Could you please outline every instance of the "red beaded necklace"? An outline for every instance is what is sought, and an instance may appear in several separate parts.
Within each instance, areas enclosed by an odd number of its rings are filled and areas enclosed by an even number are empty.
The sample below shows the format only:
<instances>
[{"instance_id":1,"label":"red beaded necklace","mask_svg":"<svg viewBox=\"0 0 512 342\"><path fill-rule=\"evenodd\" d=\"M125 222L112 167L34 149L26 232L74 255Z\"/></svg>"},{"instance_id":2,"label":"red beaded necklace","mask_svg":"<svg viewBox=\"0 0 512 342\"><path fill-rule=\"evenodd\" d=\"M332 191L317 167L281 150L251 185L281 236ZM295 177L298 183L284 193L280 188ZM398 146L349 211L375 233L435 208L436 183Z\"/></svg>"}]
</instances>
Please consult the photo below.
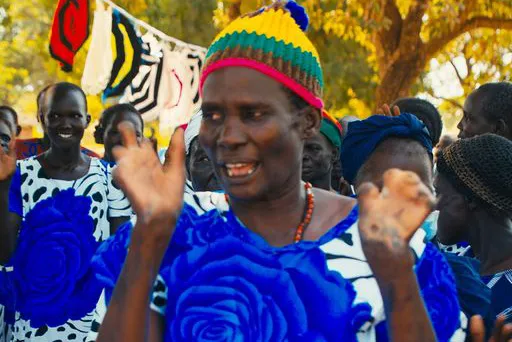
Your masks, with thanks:
<instances>
[{"instance_id":1,"label":"red beaded necklace","mask_svg":"<svg viewBox=\"0 0 512 342\"><path fill-rule=\"evenodd\" d=\"M306 205L304 214L302 222L297 226L294 238L294 243L300 242L303 238L304 233L306 229L311 221L314 208L315 204L314 196L312 188L313 188L311 184L308 181L304 186L306 193ZM227 201L229 205L229 195L225 194L226 201Z\"/></svg>"}]
</instances>

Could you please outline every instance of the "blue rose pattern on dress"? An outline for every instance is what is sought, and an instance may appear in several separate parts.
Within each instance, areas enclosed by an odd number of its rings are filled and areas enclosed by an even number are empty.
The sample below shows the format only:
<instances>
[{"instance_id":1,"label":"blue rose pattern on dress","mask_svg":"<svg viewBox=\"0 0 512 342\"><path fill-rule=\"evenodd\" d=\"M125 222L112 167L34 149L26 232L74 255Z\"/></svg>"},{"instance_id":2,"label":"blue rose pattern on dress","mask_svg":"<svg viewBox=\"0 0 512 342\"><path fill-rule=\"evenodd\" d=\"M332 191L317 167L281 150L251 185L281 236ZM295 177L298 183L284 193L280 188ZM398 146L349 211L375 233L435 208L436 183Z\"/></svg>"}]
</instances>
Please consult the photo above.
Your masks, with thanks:
<instances>
[{"instance_id":1,"label":"blue rose pattern on dress","mask_svg":"<svg viewBox=\"0 0 512 342\"><path fill-rule=\"evenodd\" d=\"M359 326L352 326L352 319L360 311L371 312L369 305L353 306L355 292L351 284L337 273L327 269L324 255L319 249L315 249L277 256L254 247L229 235L210 244L198 247L176 258L173 264L162 270L162 276L168 281L169 291L167 317L167 340L172 341L324 341L354 341ZM196 226L192 229L201 229Z\"/></svg>"},{"instance_id":2,"label":"blue rose pattern on dress","mask_svg":"<svg viewBox=\"0 0 512 342\"><path fill-rule=\"evenodd\" d=\"M459 326L460 311L455 280L454 276L449 265L442 254L435 248L433 244L428 243L416 267L416 273L422 296L426 304L431 321L435 329L438 340L442 342L449 341L452 336Z\"/></svg>"},{"instance_id":3,"label":"blue rose pattern on dress","mask_svg":"<svg viewBox=\"0 0 512 342\"><path fill-rule=\"evenodd\" d=\"M14 309L19 312L22 318L30 321L32 327L36 328L46 325L51 327L61 325L71 319L80 319L94 309L101 291L91 266L91 260L97 248L97 243L94 238L94 221L89 215L92 199L76 195L72 188L58 193L53 196L36 204L23 221L18 240L18 245L12 260L13 271L8 275L12 277L14 305Z\"/></svg>"},{"instance_id":4,"label":"blue rose pattern on dress","mask_svg":"<svg viewBox=\"0 0 512 342\"><path fill-rule=\"evenodd\" d=\"M164 258L160 274L166 281L168 288L166 339L175 341L198 340L205 341L258 340L323 341L353 341L358 328L372 320L371 308L367 303L353 306L355 292L351 284L337 272L328 270L323 252L313 243L298 244L296 248L266 248L259 239L242 227L232 214L214 210L198 216L192 208L185 204L169 248ZM440 341L447 341L459 327L459 308L453 275L442 255L428 244L416 267L418 281L436 332ZM96 264L100 274L105 274L107 279L103 283L112 290L124 263L132 225L125 225L101 247ZM377 329L377 335L386 335L386 329L382 323L383 329Z\"/></svg>"}]
</instances>

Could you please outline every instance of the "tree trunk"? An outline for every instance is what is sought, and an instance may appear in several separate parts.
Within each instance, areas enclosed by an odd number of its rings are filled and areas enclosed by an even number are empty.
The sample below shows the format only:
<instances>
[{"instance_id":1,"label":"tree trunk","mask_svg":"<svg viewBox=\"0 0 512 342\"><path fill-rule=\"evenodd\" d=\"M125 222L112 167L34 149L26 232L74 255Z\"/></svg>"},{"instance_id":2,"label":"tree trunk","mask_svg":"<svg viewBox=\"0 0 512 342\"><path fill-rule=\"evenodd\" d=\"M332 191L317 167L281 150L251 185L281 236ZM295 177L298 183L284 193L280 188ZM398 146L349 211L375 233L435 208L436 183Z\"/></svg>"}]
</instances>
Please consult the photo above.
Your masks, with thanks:
<instances>
[{"instance_id":1,"label":"tree trunk","mask_svg":"<svg viewBox=\"0 0 512 342\"><path fill-rule=\"evenodd\" d=\"M234 0L228 9L228 16L230 21L233 21L238 18L241 14L241 10L242 0Z\"/></svg>"},{"instance_id":2,"label":"tree trunk","mask_svg":"<svg viewBox=\"0 0 512 342\"><path fill-rule=\"evenodd\" d=\"M412 56L406 56L398 59L386 69L376 90L375 103L375 107L378 108L384 104L390 104L399 98L410 96L410 89L426 66L426 57L416 54Z\"/></svg>"}]
</instances>

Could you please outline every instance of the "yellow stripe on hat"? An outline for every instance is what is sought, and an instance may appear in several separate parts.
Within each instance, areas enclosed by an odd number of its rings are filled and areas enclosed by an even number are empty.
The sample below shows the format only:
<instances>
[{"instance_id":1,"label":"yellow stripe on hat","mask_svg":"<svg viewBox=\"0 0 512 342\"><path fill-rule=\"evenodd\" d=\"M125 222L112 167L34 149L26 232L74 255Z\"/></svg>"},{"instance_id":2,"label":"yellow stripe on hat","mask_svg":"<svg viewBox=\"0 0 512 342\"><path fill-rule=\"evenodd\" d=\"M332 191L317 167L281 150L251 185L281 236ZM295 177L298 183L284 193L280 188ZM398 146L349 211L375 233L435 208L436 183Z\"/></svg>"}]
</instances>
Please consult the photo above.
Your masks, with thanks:
<instances>
[{"instance_id":1,"label":"yellow stripe on hat","mask_svg":"<svg viewBox=\"0 0 512 342\"><path fill-rule=\"evenodd\" d=\"M217 41L226 35L245 31L249 33L254 33L265 36L269 38L273 37L277 40L298 47L305 52L309 52L320 62L319 54L314 46L303 31L299 27L288 11L273 8L265 10L263 13L252 17L248 16L238 18L219 34L212 43L212 45Z\"/></svg>"}]
</instances>

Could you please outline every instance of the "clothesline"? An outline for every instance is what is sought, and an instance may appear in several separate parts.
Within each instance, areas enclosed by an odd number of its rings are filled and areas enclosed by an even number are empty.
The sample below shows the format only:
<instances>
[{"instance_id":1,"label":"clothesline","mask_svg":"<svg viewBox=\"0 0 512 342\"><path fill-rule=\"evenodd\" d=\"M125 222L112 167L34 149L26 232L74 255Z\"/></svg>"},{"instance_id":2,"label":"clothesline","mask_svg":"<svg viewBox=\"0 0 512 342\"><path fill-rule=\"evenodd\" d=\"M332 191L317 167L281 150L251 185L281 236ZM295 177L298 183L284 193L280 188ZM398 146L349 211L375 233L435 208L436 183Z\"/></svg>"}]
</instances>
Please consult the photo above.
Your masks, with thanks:
<instances>
[{"instance_id":1,"label":"clothesline","mask_svg":"<svg viewBox=\"0 0 512 342\"><path fill-rule=\"evenodd\" d=\"M176 38L170 36L157 29L145 22L135 17L125 10L111 1L112 0L99 0L109 5L119 11L121 14L135 22L138 25L145 28L148 31L159 37L161 39L175 44L179 46L186 47L190 48L190 49L202 51L206 51L206 48L196 45L184 42Z\"/></svg>"}]
</instances>

